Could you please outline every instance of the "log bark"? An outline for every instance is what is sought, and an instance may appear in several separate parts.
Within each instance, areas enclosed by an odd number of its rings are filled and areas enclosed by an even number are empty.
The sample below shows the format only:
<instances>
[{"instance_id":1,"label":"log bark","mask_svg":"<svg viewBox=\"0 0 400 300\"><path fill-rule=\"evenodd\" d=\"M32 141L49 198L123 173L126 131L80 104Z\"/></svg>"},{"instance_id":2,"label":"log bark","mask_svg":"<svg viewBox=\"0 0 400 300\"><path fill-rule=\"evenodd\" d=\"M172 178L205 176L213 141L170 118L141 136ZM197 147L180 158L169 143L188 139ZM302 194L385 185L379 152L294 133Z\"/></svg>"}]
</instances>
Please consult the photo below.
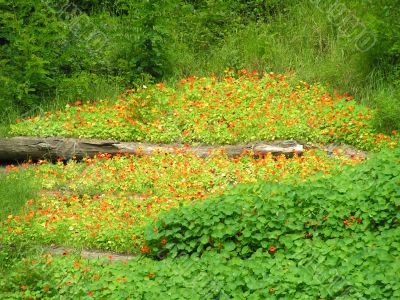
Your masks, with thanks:
<instances>
[{"instance_id":1,"label":"log bark","mask_svg":"<svg viewBox=\"0 0 400 300\"><path fill-rule=\"evenodd\" d=\"M258 142L246 144L232 145L210 145L188 146L181 144L173 144L169 145L161 144L154 144L135 142L121 142L113 140L82 139L47 137L49 138L31 137L14 137L10 138L0 138L0 161L23 161L29 159L35 160L60 158L65 159L89 157L97 155L99 152L112 154L125 153L135 154L140 153L147 155L159 150L169 152L173 152L177 150L187 151L191 152L200 157L206 157L214 150L223 150L228 156L233 157L238 156L246 150L252 151L256 154L262 154L271 153L275 155L283 154L287 156L291 156L295 153L303 154L303 146L295 141L286 141Z\"/></svg>"}]
</instances>

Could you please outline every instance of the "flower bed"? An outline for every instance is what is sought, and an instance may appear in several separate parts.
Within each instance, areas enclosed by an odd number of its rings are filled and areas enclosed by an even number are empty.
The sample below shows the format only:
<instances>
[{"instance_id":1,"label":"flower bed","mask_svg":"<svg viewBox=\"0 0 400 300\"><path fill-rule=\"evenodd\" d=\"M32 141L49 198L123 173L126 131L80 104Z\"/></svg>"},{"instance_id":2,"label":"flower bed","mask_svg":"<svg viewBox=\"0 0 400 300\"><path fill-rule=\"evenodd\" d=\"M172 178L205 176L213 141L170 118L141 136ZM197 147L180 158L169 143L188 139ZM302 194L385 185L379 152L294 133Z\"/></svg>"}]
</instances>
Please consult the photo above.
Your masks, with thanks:
<instances>
[{"instance_id":1,"label":"flower bed","mask_svg":"<svg viewBox=\"0 0 400 300\"><path fill-rule=\"evenodd\" d=\"M65 165L61 162L54 165L43 161L28 167L35 169L36 177L41 180L43 190L39 198L29 200L24 213L20 215L10 216L3 222L0 237L3 241L28 238L46 244L61 244L128 252L137 252L143 248L141 244L143 235L144 227L157 218L160 213L171 208L200 201L210 196L217 195L240 183L254 183L261 180L280 182L300 182L310 177L328 176L342 164L355 164L360 162L361 158L350 158L338 156L331 157L319 150L311 150L302 155L288 158L283 155L276 157L269 155L257 159L248 153L236 158L228 158L225 154L216 152L206 159L200 158L193 154L185 152L168 153L160 152L149 156L119 155L112 157L106 154L100 154L95 158L87 158L81 162L71 161Z\"/></svg>"},{"instance_id":2,"label":"flower bed","mask_svg":"<svg viewBox=\"0 0 400 300\"><path fill-rule=\"evenodd\" d=\"M154 86L128 91L116 100L104 100L97 102L84 102L80 100L73 105L68 105L64 111L49 112L20 121L11 127L12 135L35 136L57 136L114 139L122 141L142 141L166 143L188 143L229 144L261 140L268 141L279 139L293 139L323 143L342 142L367 150L379 148L380 146L395 143L393 138L375 132L373 127L373 111L364 106L358 104L349 95L329 94L325 86L317 84L310 85L305 82L294 83L291 79L281 75L271 74L261 77L255 72L243 70L237 72L229 71L223 79L190 77L181 81L176 88L168 87L161 83Z\"/></svg>"}]
</instances>

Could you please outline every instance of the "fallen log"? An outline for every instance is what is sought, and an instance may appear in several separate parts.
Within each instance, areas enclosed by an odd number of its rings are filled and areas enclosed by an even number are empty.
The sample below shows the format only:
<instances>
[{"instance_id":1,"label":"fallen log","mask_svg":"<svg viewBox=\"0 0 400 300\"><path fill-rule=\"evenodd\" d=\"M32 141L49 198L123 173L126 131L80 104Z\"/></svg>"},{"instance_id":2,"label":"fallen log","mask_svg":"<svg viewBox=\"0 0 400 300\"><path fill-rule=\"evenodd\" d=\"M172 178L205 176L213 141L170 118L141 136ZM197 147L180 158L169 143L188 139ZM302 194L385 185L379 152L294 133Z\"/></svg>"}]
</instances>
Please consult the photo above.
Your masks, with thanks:
<instances>
[{"instance_id":1,"label":"fallen log","mask_svg":"<svg viewBox=\"0 0 400 300\"><path fill-rule=\"evenodd\" d=\"M108 251L97 250L83 249L78 249L70 248L59 246L55 246L46 247L44 250L52 255L62 255L64 256L74 252L75 254L79 253L81 257L88 259L100 259L102 258L107 259L110 261L125 261L133 259L138 255L131 254L119 253Z\"/></svg>"},{"instance_id":2,"label":"fallen log","mask_svg":"<svg viewBox=\"0 0 400 300\"><path fill-rule=\"evenodd\" d=\"M283 154L287 156L291 156L295 153L302 154L304 147L295 141L290 141L257 142L248 144L232 145L204 145L192 146L180 144L155 144L135 142L122 142L111 140L82 139L49 137L45 138L35 137L11 137L11 138L0 138L0 161L22 161L30 159L34 161L44 159L55 159L59 158L67 160L73 158L80 159L87 156L91 157L97 155L99 152L112 154L123 153L149 155L155 151L172 152L179 150L191 152L200 157L207 157L211 152L220 150L225 152L230 157L240 156L245 150L254 152L259 155L270 153L274 155L278 155Z\"/></svg>"}]
</instances>

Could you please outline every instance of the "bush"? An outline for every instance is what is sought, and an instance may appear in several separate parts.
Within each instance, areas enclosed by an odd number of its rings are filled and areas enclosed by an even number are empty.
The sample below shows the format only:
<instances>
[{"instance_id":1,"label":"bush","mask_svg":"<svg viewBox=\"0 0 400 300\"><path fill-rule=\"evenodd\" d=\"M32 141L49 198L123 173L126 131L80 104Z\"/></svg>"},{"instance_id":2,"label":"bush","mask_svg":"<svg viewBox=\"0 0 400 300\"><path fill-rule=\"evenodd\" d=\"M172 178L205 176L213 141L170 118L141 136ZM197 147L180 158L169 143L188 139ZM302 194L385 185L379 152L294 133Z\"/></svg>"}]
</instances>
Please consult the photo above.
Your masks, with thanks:
<instances>
[{"instance_id":1,"label":"bush","mask_svg":"<svg viewBox=\"0 0 400 300\"><path fill-rule=\"evenodd\" d=\"M1 29L0 32L0 38L2 42L0 45L2 55L1 56L2 67L0 71L0 91L3 101L8 101L1 104L7 107L13 104L19 108L26 109L32 106L40 103L40 98L48 93L55 85L54 76L57 71L57 65L53 64L58 52L54 49L61 49L64 35L62 32L62 25L54 14L50 13L39 1L13 1L6 4L3 0L0 4L1 13L0 18Z\"/></svg>"}]
</instances>

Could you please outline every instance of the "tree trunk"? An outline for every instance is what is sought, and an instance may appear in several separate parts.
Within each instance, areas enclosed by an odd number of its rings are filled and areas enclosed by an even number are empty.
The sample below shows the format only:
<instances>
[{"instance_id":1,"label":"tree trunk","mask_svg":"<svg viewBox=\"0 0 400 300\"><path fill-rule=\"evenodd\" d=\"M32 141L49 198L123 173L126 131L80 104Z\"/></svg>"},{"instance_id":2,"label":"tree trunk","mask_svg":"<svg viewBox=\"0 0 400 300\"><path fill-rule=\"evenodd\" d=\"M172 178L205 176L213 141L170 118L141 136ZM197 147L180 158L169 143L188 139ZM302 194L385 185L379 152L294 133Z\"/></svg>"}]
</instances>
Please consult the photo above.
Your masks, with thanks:
<instances>
[{"instance_id":1,"label":"tree trunk","mask_svg":"<svg viewBox=\"0 0 400 300\"><path fill-rule=\"evenodd\" d=\"M303 146L294 141L255 142L255 143L235 145L210 145L188 146L181 144L173 144L169 145L132 142L120 142L113 140L105 140L85 139L63 138L16 137L0 139L0 161L23 161L29 159L36 161L42 159L55 159L59 158L66 159L76 158L79 159L88 156L95 156L100 152L114 154L120 153L141 154L148 155L157 150L171 152L179 150L192 152L200 157L206 157L214 150L223 150L230 157L238 156L246 150L251 151L259 155L269 153L276 155L283 154L287 156L291 156L295 153L303 154Z\"/></svg>"}]
</instances>

